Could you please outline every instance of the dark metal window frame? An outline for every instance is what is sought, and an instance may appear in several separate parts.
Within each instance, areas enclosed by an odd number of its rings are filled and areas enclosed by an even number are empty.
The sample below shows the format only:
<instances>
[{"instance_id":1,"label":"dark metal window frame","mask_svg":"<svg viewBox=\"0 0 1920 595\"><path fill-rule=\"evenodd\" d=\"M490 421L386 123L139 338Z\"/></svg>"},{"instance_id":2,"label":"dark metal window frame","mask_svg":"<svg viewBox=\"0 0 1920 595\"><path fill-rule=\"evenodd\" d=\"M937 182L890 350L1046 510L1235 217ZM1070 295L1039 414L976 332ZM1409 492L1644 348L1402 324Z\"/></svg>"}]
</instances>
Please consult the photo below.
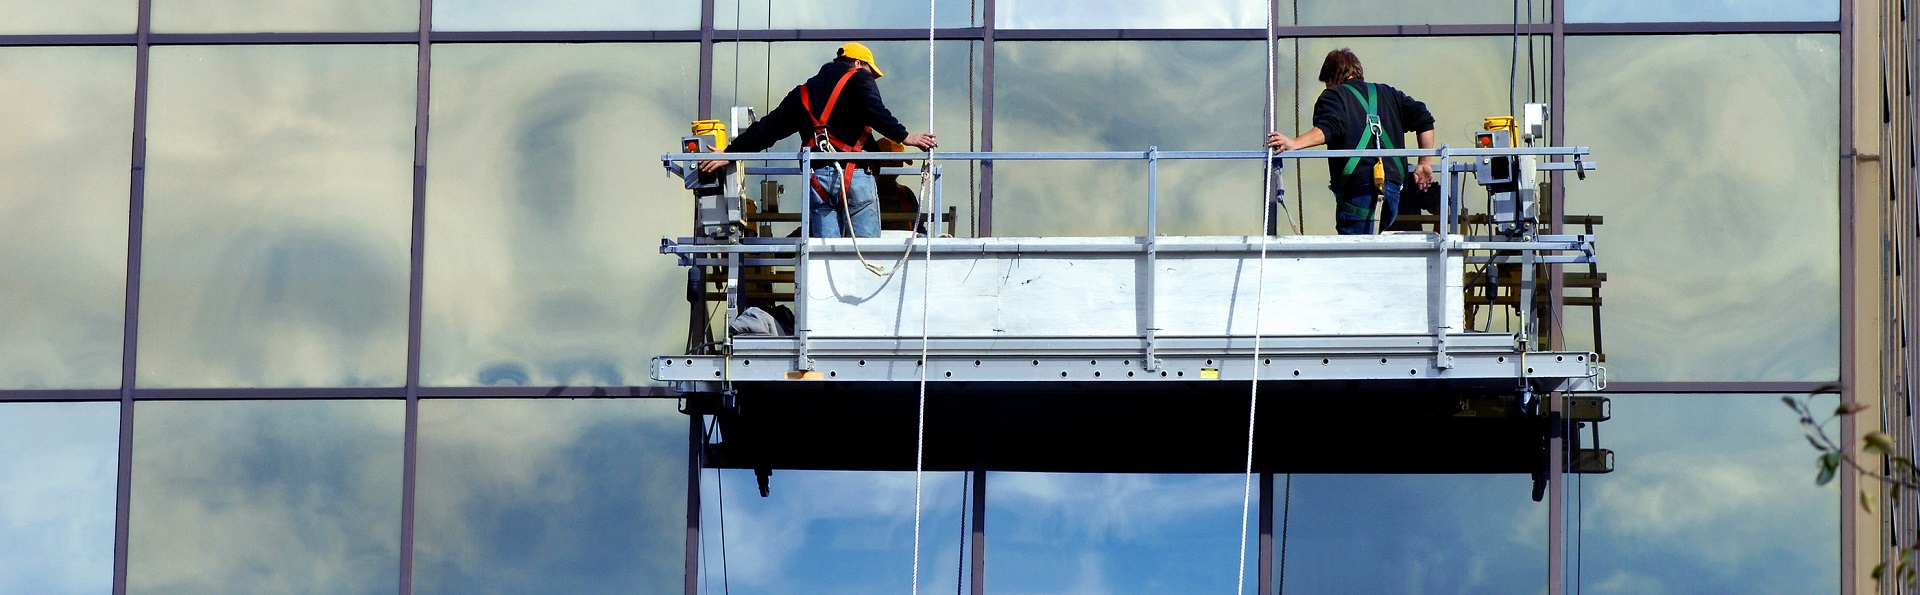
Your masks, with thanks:
<instances>
[{"instance_id":1,"label":"dark metal window frame","mask_svg":"<svg viewBox=\"0 0 1920 595\"><path fill-rule=\"evenodd\" d=\"M115 595L126 593L133 423L136 402L174 400L281 400L390 399L406 401L398 593L412 593L414 505L420 399L672 398L678 395L666 388L642 386L422 387L419 380L425 216L425 189L432 47L440 43L699 43L700 70L699 115L710 115L716 44L748 42L928 39L925 29L720 29L714 24L715 0L702 0L700 30L463 32L431 30L433 0L421 0L419 30L402 32L251 33L156 33L151 30L151 0L139 0L135 34L0 35L0 47L124 46L136 49L136 70L121 387L117 389L46 389L0 390L0 406L10 402L119 402L120 408L113 585ZM140 306L140 276L144 201L147 105L151 47L175 45L356 45L405 44L418 46L417 92L406 380L402 387L161 389L135 387ZM1565 105L1565 39L1578 36L1758 34L1833 34L1841 36L1841 131L1843 151L1851 146L1853 110L1852 0L1841 0L1841 21L1797 22L1563 23L1560 19L1522 29L1522 33L1551 38L1550 99L1555 114ZM1265 29L998 29L994 0L982 0L982 26L936 29L934 38L981 43L981 150L993 151L995 46L1002 41L1262 40ZM1471 25L1285 26L1275 28L1280 38L1507 36L1515 32L1511 22ZM1835 392L1837 382L1615 382L1611 393L1726 394ZM689 425L687 593L697 590L699 419ZM1842 304L1851 303L1853 295L1852 167L1840 171ZM976 469L972 559L973 593L982 593L985 566L984 469ZM993 168L983 163L980 174L979 235L992 236ZM1842 307L1841 376L1853 368L1852 309ZM1262 477L1262 525L1270 525L1272 478ZM1564 195L1556 182L1552 199L1559 214ZM1843 523L1842 550L1853 545ZM1564 133L1560 120L1553 121L1555 139ZM1277 14L1283 0L1270 0ZM1843 584L1851 574L1842 568Z\"/></svg>"}]
</instances>

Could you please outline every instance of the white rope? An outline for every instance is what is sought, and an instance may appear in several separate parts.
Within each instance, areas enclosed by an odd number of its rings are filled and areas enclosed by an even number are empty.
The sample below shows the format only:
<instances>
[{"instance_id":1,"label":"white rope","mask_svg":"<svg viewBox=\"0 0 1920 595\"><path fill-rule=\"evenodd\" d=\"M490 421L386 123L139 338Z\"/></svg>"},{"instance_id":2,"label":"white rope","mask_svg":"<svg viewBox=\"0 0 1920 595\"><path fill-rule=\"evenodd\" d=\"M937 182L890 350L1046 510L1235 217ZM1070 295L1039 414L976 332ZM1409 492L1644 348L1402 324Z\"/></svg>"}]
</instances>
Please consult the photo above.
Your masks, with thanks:
<instances>
[{"instance_id":1,"label":"white rope","mask_svg":"<svg viewBox=\"0 0 1920 595\"><path fill-rule=\"evenodd\" d=\"M930 325L931 239L936 230L931 217L919 216L916 220L927 220L928 224L922 236L924 240L925 266L923 271L922 322L922 351L920 359L920 370L916 438L914 520L911 594L917 595L918 587L924 458L927 374L930 366L929 357ZM935 34L937 22L937 0L929 0L927 126L927 133L932 134L934 117ZM931 196L929 191L932 181L932 148L928 148L929 158L922 164L920 204L922 213L930 212ZM903 255L902 264L907 256Z\"/></svg>"},{"instance_id":2,"label":"white rope","mask_svg":"<svg viewBox=\"0 0 1920 595\"><path fill-rule=\"evenodd\" d=\"M1243 504L1240 527L1240 542L1236 594L1244 594L1249 514L1250 510L1255 426L1258 398L1259 377L1261 370L1261 323L1264 298L1264 274L1267 258L1269 238L1267 231L1273 210L1267 205L1272 201L1273 171L1274 155L1270 150L1263 162L1263 191L1260 207L1262 212L1260 261L1257 270L1257 295L1255 304L1253 357L1251 364L1252 371L1243 492ZM1269 2L1267 11L1266 48L1266 100L1267 130L1277 130L1274 104L1276 95L1275 84L1274 22L1273 3Z\"/></svg>"}]
</instances>

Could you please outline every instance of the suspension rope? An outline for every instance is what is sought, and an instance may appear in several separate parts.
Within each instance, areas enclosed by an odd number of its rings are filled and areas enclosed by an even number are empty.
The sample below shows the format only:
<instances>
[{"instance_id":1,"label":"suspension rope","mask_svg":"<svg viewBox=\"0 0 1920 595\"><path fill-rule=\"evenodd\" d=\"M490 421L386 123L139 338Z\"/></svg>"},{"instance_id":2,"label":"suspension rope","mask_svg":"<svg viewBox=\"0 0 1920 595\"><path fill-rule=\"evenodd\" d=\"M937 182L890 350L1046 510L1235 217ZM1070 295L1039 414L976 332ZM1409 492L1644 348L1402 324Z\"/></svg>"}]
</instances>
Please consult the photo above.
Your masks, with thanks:
<instances>
[{"instance_id":1,"label":"suspension rope","mask_svg":"<svg viewBox=\"0 0 1920 595\"><path fill-rule=\"evenodd\" d=\"M1248 522L1251 500L1254 437L1258 398L1258 385L1261 366L1261 310L1264 300L1264 274L1270 237L1267 231L1271 223L1273 209L1269 207L1272 201L1274 153L1269 149L1263 162L1263 190L1261 203L1262 221L1259 231L1261 239L1260 257L1256 281L1257 295L1255 304L1253 357L1250 366L1252 372L1247 429L1247 442L1243 483L1243 504L1240 525L1240 541L1236 587L1236 595L1244 594L1248 535ZM1276 98L1275 75L1274 5L1269 1L1266 16L1266 98L1265 109L1267 130L1277 130L1273 106Z\"/></svg>"},{"instance_id":2,"label":"suspension rope","mask_svg":"<svg viewBox=\"0 0 1920 595\"><path fill-rule=\"evenodd\" d=\"M933 233L932 218L916 216L916 220L926 219L929 223L923 234L926 265L923 269L922 324L922 332L916 437L914 514L914 535L910 594L918 594L919 558L921 535L927 381L929 363L930 320L931 242ZM935 60L935 35L937 23L937 0L929 0L928 57L927 132L931 134L934 122ZM928 148L928 158L921 166L921 213L928 212L931 202L929 191L932 184L932 148ZM908 254L902 256L901 266L910 253L913 242L908 241Z\"/></svg>"}]
</instances>

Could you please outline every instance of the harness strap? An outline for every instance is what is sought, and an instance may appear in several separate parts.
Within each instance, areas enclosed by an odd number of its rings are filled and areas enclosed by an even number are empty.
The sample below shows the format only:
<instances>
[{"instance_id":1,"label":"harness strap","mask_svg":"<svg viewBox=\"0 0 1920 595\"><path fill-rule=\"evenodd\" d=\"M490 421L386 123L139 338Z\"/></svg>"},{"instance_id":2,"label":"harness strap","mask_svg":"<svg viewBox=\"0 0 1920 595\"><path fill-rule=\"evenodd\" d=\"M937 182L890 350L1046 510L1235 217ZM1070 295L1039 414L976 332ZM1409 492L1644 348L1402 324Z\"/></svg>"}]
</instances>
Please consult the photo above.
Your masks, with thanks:
<instances>
[{"instance_id":1,"label":"harness strap","mask_svg":"<svg viewBox=\"0 0 1920 595\"><path fill-rule=\"evenodd\" d=\"M1341 88L1346 89L1365 110L1368 117L1368 121L1358 142L1354 149L1365 149L1370 142L1378 141L1383 149L1395 149L1391 139L1387 137L1383 129L1376 138L1375 130L1378 126L1379 116L1377 97L1377 87L1371 83L1366 83L1366 94L1362 96L1356 86L1349 83L1340 85ZM1352 176L1363 158L1353 157L1347 160L1342 176ZM1397 173L1404 169L1398 160L1391 160Z\"/></svg>"},{"instance_id":2,"label":"harness strap","mask_svg":"<svg viewBox=\"0 0 1920 595\"><path fill-rule=\"evenodd\" d=\"M828 98L823 110L816 114L810 100L810 94L805 84L799 85L800 99L812 123L816 143L824 137L830 147L836 150L848 152L859 152L865 145L867 133L865 132L853 143L849 144L833 136L827 125L844 88L858 70L850 68L836 83ZM869 126L866 130L872 130ZM819 147L823 150L827 147Z\"/></svg>"}]
</instances>

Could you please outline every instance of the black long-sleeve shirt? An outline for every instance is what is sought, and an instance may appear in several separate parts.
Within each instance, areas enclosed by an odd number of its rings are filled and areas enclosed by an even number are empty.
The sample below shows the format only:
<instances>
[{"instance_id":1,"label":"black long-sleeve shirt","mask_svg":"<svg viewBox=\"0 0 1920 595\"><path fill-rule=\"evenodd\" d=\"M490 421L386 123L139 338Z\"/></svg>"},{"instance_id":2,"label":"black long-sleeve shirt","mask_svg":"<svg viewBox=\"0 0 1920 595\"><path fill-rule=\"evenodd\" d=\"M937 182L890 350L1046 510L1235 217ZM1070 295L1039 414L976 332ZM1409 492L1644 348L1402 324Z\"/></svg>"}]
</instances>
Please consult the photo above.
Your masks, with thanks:
<instances>
[{"instance_id":1,"label":"black long-sleeve shirt","mask_svg":"<svg viewBox=\"0 0 1920 595\"><path fill-rule=\"evenodd\" d=\"M1348 150L1374 147L1371 140L1365 148L1358 145L1367 126L1367 110L1351 91L1357 91L1360 97L1366 97L1368 82L1356 78L1326 89L1316 100L1312 125L1323 133L1328 149ZM1423 103L1388 85L1372 82L1376 90L1376 105L1386 137L1380 148L1407 149L1405 133L1418 133L1433 130L1435 120ZM1375 158L1363 158L1351 175L1342 176L1348 158L1330 159L1330 187L1335 193L1343 195L1370 191L1372 187L1371 173ZM1408 170L1405 158L1392 158L1385 170L1387 180L1405 185L1404 175Z\"/></svg>"},{"instance_id":2,"label":"black long-sleeve shirt","mask_svg":"<svg viewBox=\"0 0 1920 595\"><path fill-rule=\"evenodd\" d=\"M856 142L868 128L897 142L905 140L909 132L885 107L873 76L867 72L857 72L847 82L827 122L828 130L835 138L848 143ZM810 134L813 127L812 119L801 102L799 88L790 91L776 108L741 133L727 148L727 152L759 152L796 133ZM845 62L834 61L824 64L819 72L805 83L815 114L825 109L834 87L853 65Z\"/></svg>"}]
</instances>

